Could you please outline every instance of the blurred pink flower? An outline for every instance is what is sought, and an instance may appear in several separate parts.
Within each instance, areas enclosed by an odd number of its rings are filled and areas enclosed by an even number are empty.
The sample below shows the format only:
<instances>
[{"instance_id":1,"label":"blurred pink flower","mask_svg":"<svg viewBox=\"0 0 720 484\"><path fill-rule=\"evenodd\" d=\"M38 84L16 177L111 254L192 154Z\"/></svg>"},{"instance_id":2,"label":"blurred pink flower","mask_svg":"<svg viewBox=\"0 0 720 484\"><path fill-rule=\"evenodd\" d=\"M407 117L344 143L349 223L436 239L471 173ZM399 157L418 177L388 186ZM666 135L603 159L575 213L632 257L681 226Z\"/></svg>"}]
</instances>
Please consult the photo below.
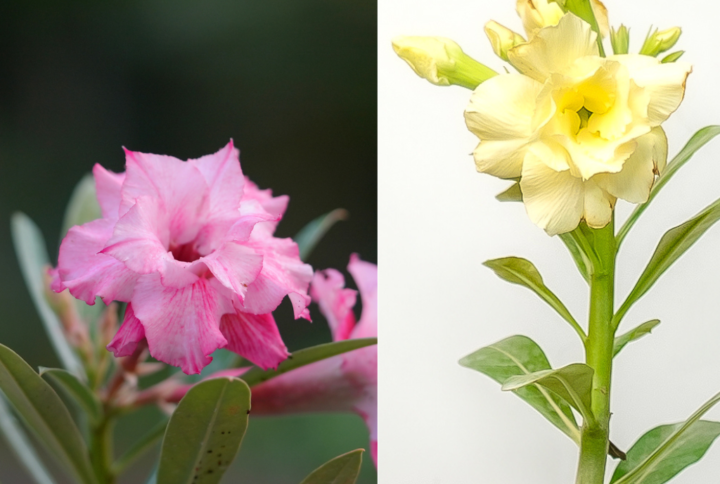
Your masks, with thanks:
<instances>
[{"instance_id":1,"label":"blurred pink flower","mask_svg":"<svg viewBox=\"0 0 720 484\"><path fill-rule=\"evenodd\" d=\"M312 268L300 261L297 246L292 240L273 237L274 229L284 212L288 201L287 196L273 197L269 190L262 191L242 175L238 152L231 142L217 153L184 162L169 156L126 151L126 173L115 174L96 164L93 170L102 218L70 229L61 246L54 290L69 289L72 295L92 305L98 295L107 303L113 300L128 302L123 324L107 348L117 356L130 356L141 341L146 340L152 357L178 367L186 373L199 373L212 359L209 355L218 348L225 348L239 354L263 368L276 367L288 354L271 313L286 295L291 300L296 318L309 318L307 288L312 276Z\"/></svg>"},{"instance_id":2,"label":"blurred pink flower","mask_svg":"<svg viewBox=\"0 0 720 484\"><path fill-rule=\"evenodd\" d=\"M291 371L252 388L252 409L253 415L324 411L351 411L360 415L369 428L373 461L377 464L377 346L370 346L320 361ZM352 254L348 268L359 289L363 305L361 318L357 324L352 309L356 301L356 291L344 288L344 278L338 271L331 269L315 273L311 288L312 296L327 319L335 341L377 336L377 266L359 259L358 255Z\"/></svg>"}]
</instances>

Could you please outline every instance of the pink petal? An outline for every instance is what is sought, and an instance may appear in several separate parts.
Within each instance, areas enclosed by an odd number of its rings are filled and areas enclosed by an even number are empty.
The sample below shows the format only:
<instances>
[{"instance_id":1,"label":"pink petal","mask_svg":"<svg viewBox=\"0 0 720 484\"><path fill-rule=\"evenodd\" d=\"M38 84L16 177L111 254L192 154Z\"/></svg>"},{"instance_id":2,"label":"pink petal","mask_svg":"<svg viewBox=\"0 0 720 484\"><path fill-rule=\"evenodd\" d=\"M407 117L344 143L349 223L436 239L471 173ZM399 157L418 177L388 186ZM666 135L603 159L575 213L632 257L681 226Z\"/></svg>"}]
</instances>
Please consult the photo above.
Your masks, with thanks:
<instances>
[{"instance_id":1,"label":"pink petal","mask_svg":"<svg viewBox=\"0 0 720 484\"><path fill-rule=\"evenodd\" d=\"M275 220L266 223L258 224L257 231L269 236L274 234L277 224L284 214L286 210L289 201L289 197L285 195L277 197L272 197L272 191L269 189L261 190L253 182L246 178L246 184L243 198L243 202L248 202L252 201L260 204L264 210L274 216Z\"/></svg>"},{"instance_id":2,"label":"pink petal","mask_svg":"<svg viewBox=\"0 0 720 484\"><path fill-rule=\"evenodd\" d=\"M164 261L168 259L168 234L164 214L156 201L144 196L137 199L135 203L116 223L111 237L102 253L113 257L124 264L130 269L138 273L145 274L161 270L165 266Z\"/></svg>"},{"instance_id":3,"label":"pink petal","mask_svg":"<svg viewBox=\"0 0 720 484\"><path fill-rule=\"evenodd\" d=\"M59 272L57 268L48 267L47 272L50 279L50 286L51 290L57 293L60 293L66 289L60 277Z\"/></svg>"},{"instance_id":4,"label":"pink petal","mask_svg":"<svg viewBox=\"0 0 720 484\"><path fill-rule=\"evenodd\" d=\"M345 282L342 274L332 268L324 271L319 271L314 274L311 287L312 299L318 303L321 313L326 317L332 333L334 342L349 339L356 322L353 308L356 302L357 292L351 289L344 289Z\"/></svg>"},{"instance_id":5,"label":"pink petal","mask_svg":"<svg viewBox=\"0 0 720 484\"><path fill-rule=\"evenodd\" d=\"M119 214L121 199L121 188L125 178L125 173L116 174L107 170L98 164L94 164L93 171L95 182L96 195L101 209L103 218L115 220L119 219Z\"/></svg>"},{"instance_id":6,"label":"pink petal","mask_svg":"<svg viewBox=\"0 0 720 484\"><path fill-rule=\"evenodd\" d=\"M252 248L236 243L228 242L211 254L200 259L222 284L243 299L247 291L248 285L254 281L262 269L263 263L263 257L255 252Z\"/></svg>"},{"instance_id":7,"label":"pink petal","mask_svg":"<svg viewBox=\"0 0 720 484\"><path fill-rule=\"evenodd\" d=\"M291 300L296 318L303 317L307 314L305 310L311 299L307 294L307 289L312 276L312 268L300 260L297 245L290 239L282 239L266 237L256 237L254 233L249 243L258 253L263 255L263 268L259 275L249 287L243 305L245 310L254 314L262 314L271 312L276 309L285 295L289 295Z\"/></svg>"},{"instance_id":8,"label":"pink petal","mask_svg":"<svg viewBox=\"0 0 720 484\"><path fill-rule=\"evenodd\" d=\"M188 160L188 164L195 167L202 175L209 189L209 206L211 217L226 211L236 211L240 205L245 179L242 173L239 158L239 151L235 149L231 140L227 145L214 154L204 156L200 158Z\"/></svg>"},{"instance_id":9,"label":"pink petal","mask_svg":"<svg viewBox=\"0 0 720 484\"><path fill-rule=\"evenodd\" d=\"M206 279L200 278L192 285L179 289L162 286L158 273L142 277L136 286L132 301L136 316L143 323L151 355L157 359L174 366L178 366L187 374L196 374L212 361L210 354L217 349L226 346L227 341L219 330L220 311L221 303L218 293Z\"/></svg>"},{"instance_id":10,"label":"pink petal","mask_svg":"<svg viewBox=\"0 0 720 484\"><path fill-rule=\"evenodd\" d=\"M220 218L214 218L204 225L200 231L196 240L196 246L199 253L204 254L208 254L227 241L246 242L257 225L263 222L276 220L274 216L265 211L257 202L243 203L243 210L236 210L231 213L226 213L224 217Z\"/></svg>"},{"instance_id":11,"label":"pink petal","mask_svg":"<svg viewBox=\"0 0 720 484\"><path fill-rule=\"evenodd\" d=\"M358 288L361 296L363 306L361 318L352 335L353 338L377 337L377 265L361 260L357 254L352 254L348 269L353 277Z\"/></svg>"},{"instance_id":12,"label":"pink petal","mask_svg":"<svg viewBox=\"0 0 720 484\"><path fill-rule=\"evenodd\" d=\"M129 301L139 276L113 257L99 253L112 234L113 222L105 219L99 219L80 226L73 227L69 230L60 247L58 263L58 273L63 285L68 288L73 296L84 301L90 305L94 305L96 296L100 296L107 304L113 300L124 301ZM61 286L54 286L53 289L57 291Z\"/></svg>"},{"instance_id":13,"label":"pink petal","mask_svg":"<svg viewBox=\"0 0 720 484\"><path fill-rule=\"evenodd\" d=\"M137 348L138 344L145 339L145 330L139 319L136 318L131 304L128 304L125 313L124 319L122 324L118 331L106 348L113 353L117 357L129 356L133 354Z\"/></svg>"},{"instance_id":14,"label":"pink petal","mask_svg":"<svg viewBox=\"0 0 720 484\"><path fill-rule=\"evenodd\" d=\"M374 399L369 399L356 406L355 410L364 420L370 435L370 450L373 461L377 468L377 446L378 442L377 421L377 399L376 395Z\"/></svg>"},{"instance_id":15,"label":"pink petal","mask_svg":"<svg viewBox=\"0 0 720 484\"><path fill-rule=\"evenodd\" d=\"M208 194L208 186L199 170L192 165L169 156L140 153L126 150L126 178L122 187L121 215L128 211L139 197L149 197L162 207L167 220L170 238L176 245L183 245L193 240L206 220L209 205Z\"/></svg>"},{"instance_id":16,"label":"pink petal","mask_svg":"<svg viewBox=\"0 0 720 484\"><path fill-rule=\"evenodd\" d=\"M227 349L244 357L263 369L275 368L288 357L289 353L283 342L272 314L255 315L238 311L233 314L226 314L221 317L220 330L228 341Z\"/></svg>"}]
</instances>

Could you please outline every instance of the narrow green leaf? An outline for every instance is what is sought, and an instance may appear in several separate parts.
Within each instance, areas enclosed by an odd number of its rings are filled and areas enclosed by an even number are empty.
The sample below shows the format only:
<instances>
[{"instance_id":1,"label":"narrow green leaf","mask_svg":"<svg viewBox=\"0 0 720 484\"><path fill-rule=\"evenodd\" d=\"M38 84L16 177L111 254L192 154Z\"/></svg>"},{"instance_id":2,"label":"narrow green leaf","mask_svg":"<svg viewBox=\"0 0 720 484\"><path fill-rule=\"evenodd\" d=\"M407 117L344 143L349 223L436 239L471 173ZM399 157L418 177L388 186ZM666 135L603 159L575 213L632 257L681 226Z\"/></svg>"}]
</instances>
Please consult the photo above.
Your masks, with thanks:
<instances>
[{"instance_id":1,"label":"narrow green leaf","mask_svg":"<svg viewBox=\"0 0 720 484\"><path fill-rule=\"evenodd\" d=\"M102 407L99 400L85 384L80 381L73 375L65 370L40 367L39 375L62 389L66 395L79 405L87 414L92 422L97 422L101 418L102 412Z\"/></svg>"},{"instance_id":2,"label":"narrow green leaf","mask_svg":"<svg viewBox=\"0 0 720 484\"><path fill-rule=\"evenodd\" d=\"M137 441L120 457L112 464L112 473L115 475L121 475L123 471L148 451L154 447L163 437L166 431L167 425L167 419L162 421L149 431Z\"/></svg>"},{"instance_id":3,"label":"narrow green leaf","mask_svg":"<svg viewBox=\"0 0 720 484\"><path fill-rule=\"evenodd\" d=\"M494 197L499 201L504 202L522 202L523 200L522 193L519 182L516 182L504 191Z\"/></svg>"},{"instance_id":4,"label":"narrow green leaf","mask_svg":"<svg viewBox=\"0 0 720 484\"><path fill-rule=\"evenodd\" d=\"M713 225L720 219L720 198L696 216L684 223L670 230L664 234L651 258L636 284L618 311L614 323L616 327L630 307L646 293L666 270L679 258Z\"/></svg>"},{"instance_id":5,"label":"narrow green leaf","mask_svg":"<svg viewBox=\"0 0 720 484\"><path fill-rule=\"evenodd\" d=\"M251 387L292 370L318 361L361 348L377 344L377 338L359 338L323 344L307 348L294 352L284 361L278 366L277 370L263 370L257 367L252 368L242 375L240 377Z\"/></svg>"},{"instance_id":6,"label":"narrow green leaf","mask_svg":"<svg viewBox=\"0 0 720 484\"><path fill-rule=\"evenodd\" d=\"M347 211L343 209L336 209L313 220L300 230L294 238L299 247L301 260L306 260L317 244L335 223L346 219L348 215Z\"/></svg>"},{"instance_id":7,"label":"narrow green leaf","mask_svg":"<svg viewBox=\"0 0 720 484\"><path fill-rule=\"evenodd\" d=\"M0 345L0 388L17 413L53 457L72 474L78 482L89 483L96 482L88 457L88 452L84 442L67 409L52 388L20 357L7 347Z\"/></svg>"},{"instance_id":8,"label":"narrow green leaf","mask_svg":"<svg viewBox=\"0 0 720 484\"><path fill-rule=\"evenodd\" d=\"M65 211L61 233L61 238L64 238L70 228L74 226L80 225L102 217L101 210L97 200L94 180L93 175L88 173L78 182L73 191Z\"/></svg>"},{"instance_id":9,"label":"narrow green leaf","mask_svg":"<svg viewBox=\"0 0 720 484\"><path fill-rule=\"evenodd\" d=\"M684 468L700 459L720 433L720 423L713 422L699 423L700 418L716 404L720 401L720 392L709 400L686 421L678 424L662 426L652 430L639 439L628 452L628 459L619 465L611 479L611 483L624 484L661 484L668 481Z\"/></svg>"},{"instance_id":10,"label":"narrow green leaf","mask_svg":"<svg viewBox=\"0 0 720 484\"><path fill-rule=\"evenodd\" d=\"M586 338L585 333L566 307L555 295L555 294L546 287L540 274L534 265L529 261L525 259L516 257L503 258L485 261L484 265L490 268L501 278L511 283L520 285L528 288L534 292L549 305L564 319L573 327L584 342Z\"/></svg>"},{"instance_id":11,"label":"narrow green leaf","mask_svg":"<svg viewBox=\"0 0 720 484\"><path fill-rule=\"evenodd\" d=\"M217 378L198 383L192 387L179 403L168 424L163 442L157 479L157 484L217 484L234 459L239 449L247 427L250 410L250 390L244 381L233 378Z\"/></svg>"},{"instance_id":12,"label":"narrow green leaf","mask_svg":"<svg viewBox=\"0 0 720 484\"><path fill-rule=\"evenodd\" d=\"M587 258L575 237L570 233L559 234L561 241L565 244L569 251L581 275L586 282L590 283L590 273L591 263Z\"/></svg>"},{"instance_id":13,"label":"narrow green leaf","mask_svg":"<svg viewBox=\"0 0 720 484\"><path fill-rule=\"evenodd\" d=\"M594 422L594 416L591 409L592 393L592 383L594 370L585 364L575 363L556 370L542 370L524 375L519 375L508 378L502 385L502 391L514 391L532 384L540 385L553 392L574 408L580 412L586 422Z\"/></svg>"},{"instance_id":14,"label":"narrow green leaf","mask_svg":"<svg viewBox=\"0 0 720 484\"><path fill-rule=\"evenodd\" d=\"M543 350L533 341L525 336L515 335L494 344L480 349L460 360L461 365L480 372L503 385L511 378L518 375L527 375L544 370L552 370ZM531 405L553 424L577 443L580 443L580 433L570 406L558 396L539 385L534 384L521 387L513 391L517 395Z\"/></svg>"},{"instance_id":15,"label":"narrow green leaf","mask_svg":"<svg viewBox=\"0 0 720 484\"><path fill-rule=\"evenodd\" d=\"M660 320L654 319L641 324L629 331L615 338L613 350L613 358L630 342L638 339L650 333L656 326L660 324Z\"/></svg>"},{"instance_id":16,"label":"narrow green leaf","mask_svg":"<svg viewBox=\"0 0 720 484\"><path fill-rule=\"evenodd\" d=\"M4 435L7 442L19 461L30 475L35 483L40 484L55 484L53 479L38 456L30 441L21 427L12 415L9 408L6 405L4 398L0 391L0 433Z\"/></svg>"},{"instance_id":17,"label":"narrow green leaf","mask_svg":"<svg viewBox=\"0 0 720 484\"><path fill-rule=\"evenodd\" d=\"M362 455L365 449L359 449L343 454L327 462L315 470L302 481L301 484L355 484L360 473L360 469L362 461Z\"/></svg>"},{"instance_id":18,"label":"narrow green leaf","mask_svg":"<svg viewBox=\"0 0 720 484\"><path fill-rule=\"evenodd\" d=\"M622 242L641 215L647 208L660 191L674 175L696 152L720 133L720 126L707 126L696 132L678 154L670 161L665 169L655 182L649 196L648 201L637 206L620 229L616 237L618 248Z\"/></svg>"},{"instance_id":19,"label":"narrow green leaf","mask_svg":"<svg viewBox=\"0 0 720 484\"><path fill-rule=\"evenodd\" d=\"M21 213L14 213L11 220L11 231L14 245L18 260L24 279L36 308L39 313L51 343L64 368L84 380L86 379L85 371L79 359L68 343L64 335L61 322L48 303L45 296L45 269L50 265L43 238L39 228L25 215Z\"/></svg>"}]
</instances>

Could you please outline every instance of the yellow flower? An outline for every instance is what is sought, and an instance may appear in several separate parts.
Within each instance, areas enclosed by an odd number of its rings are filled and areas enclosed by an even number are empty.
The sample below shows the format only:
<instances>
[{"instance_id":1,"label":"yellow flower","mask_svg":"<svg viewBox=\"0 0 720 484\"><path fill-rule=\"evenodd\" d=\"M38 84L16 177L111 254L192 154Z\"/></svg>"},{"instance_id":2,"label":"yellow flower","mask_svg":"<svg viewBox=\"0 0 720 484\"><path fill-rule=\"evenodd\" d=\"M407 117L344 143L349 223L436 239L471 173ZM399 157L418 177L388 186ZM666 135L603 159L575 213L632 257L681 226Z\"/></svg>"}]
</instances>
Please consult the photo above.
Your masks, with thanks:
<instances>
[{"instance_id":1,"label":"yellow flower","mask_svg":"<svg viewBox=\"0 0 720 484\"><path fill-rule=\"evenodd\" d=\"M557 25L564 13L559 4L554 0L516 0L516 9L521 19L526 32L530 39L541 29L545 27ZM608 36L609 28L607 10L603 3L599 0L591 0L591 7L598 23L601 35L604 37Z\"/></svg>"},{"instance_id":2,"label":"yellow flower","mask_svg":"<svg viewBox=\"0 0 720 484\"><path fill-rule=\"evenodd\" d=\"M507 51L510 61L521 73L500 75L486 81L475 90L465 113L468 128L482 140L473 153L477 170L502 178L521 178L520 184L526 209L532 221L552 235L573 230L583 218L591 227L600 228L609 223L617 197L637 204L646 201L655 176L666 166L667 140L660 125L679 105L684 95L686 77L692 71L688 63L663 64L654 57L638 55L620 55L604 58L598 56L596 36L588 24L571 14L566 14L557 25L540 30L528 43L521 44Z\"/></svg>"}]
</instances>

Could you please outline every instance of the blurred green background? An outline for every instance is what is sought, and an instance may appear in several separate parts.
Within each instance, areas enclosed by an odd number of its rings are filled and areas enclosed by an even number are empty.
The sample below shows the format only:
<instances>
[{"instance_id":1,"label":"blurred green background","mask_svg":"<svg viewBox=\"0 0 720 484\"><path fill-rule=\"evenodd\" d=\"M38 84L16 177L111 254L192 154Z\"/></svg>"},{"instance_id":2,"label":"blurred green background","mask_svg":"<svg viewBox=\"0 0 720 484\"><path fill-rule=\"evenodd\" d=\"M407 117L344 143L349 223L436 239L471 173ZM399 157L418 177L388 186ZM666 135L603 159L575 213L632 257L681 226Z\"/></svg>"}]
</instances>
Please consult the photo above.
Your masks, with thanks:
<instances>
[{"instance_id":1,"label":"blurred green background","mask_svg":"<svg viewBox=\"0 0 720 484\"><path fill-rule=\"evenodd\" d=\"M291 196L289 209L279 228L278 236L291 236L313 218L340 206L350 211L350 218L334 227L307 261L317 268L345 268L351 252L358 252L364 260L376 261L376 125L376 3L365 0L229 0L43 1L4 1L0 7L0 307L0 342L14 349L33 366L59 366L20 276L9 234L9 216L14 211L26 212L43 230L50 254L57 254L63 210L75 184L97 162L114 171L123 171L123 146L136 151L169 154L185 160L217 151L232 137L240 149L243 172L261 187ZM235 466L222 482L296 484L318 465L343 452L368 445L363 421L353 415L311 415L253 420ZM275 315L290 351L331 339L326 323L313 304L313 323L292 320L289 305L283 304ZM0 481L7 484L30 482L0 438ZM153 412L143 412L119 425L118 451L148 428ZM143 482L153 463L149 456L121 481L125 483ZM376 482L376 472L367 453L360 483Z\"/></svg>"}]
</instances>

